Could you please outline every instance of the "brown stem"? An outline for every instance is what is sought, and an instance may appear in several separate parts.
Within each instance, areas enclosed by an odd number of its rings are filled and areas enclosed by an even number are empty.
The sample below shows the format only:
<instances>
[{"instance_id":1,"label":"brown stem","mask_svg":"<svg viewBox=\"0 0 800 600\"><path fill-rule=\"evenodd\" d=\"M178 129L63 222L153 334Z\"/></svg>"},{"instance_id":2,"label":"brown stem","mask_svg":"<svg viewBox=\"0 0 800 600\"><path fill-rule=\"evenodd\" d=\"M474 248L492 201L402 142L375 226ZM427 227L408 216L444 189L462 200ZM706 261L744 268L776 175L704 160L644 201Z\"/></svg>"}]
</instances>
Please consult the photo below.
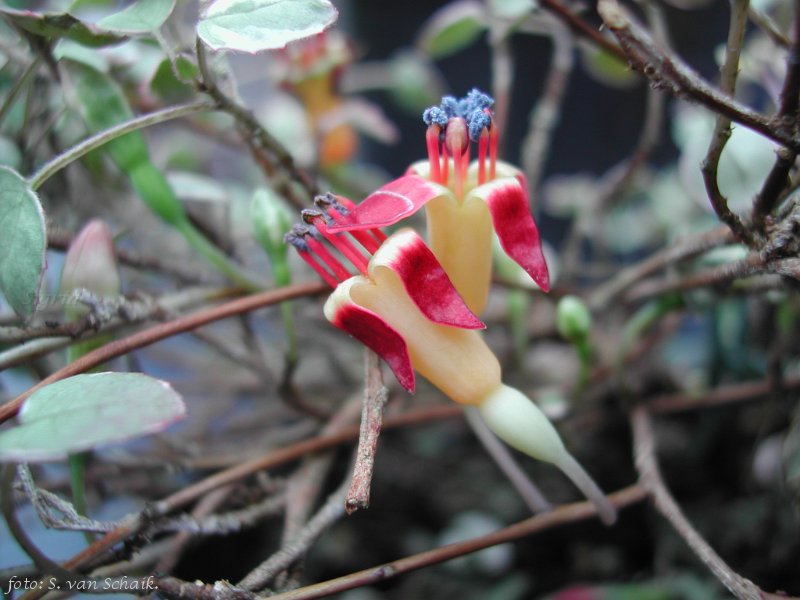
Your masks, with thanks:
<instances>
[{"instance_id":1,"label":"brown stem","mask_svg":"<svg viewBox=\"0 0 800 600\"><path fill-rule=\"evenodd\" d=\"M365 349L365 386L358 444L351 484L346 496L345 507L348 514L352 514L359 509L365 509L369 506L370 492L375 456L382 423L383 412L387 399L387 390L384 385L378 356L369 349Z\"/></svg>"},{"instance_id":2,"label":"brown stem","mask_svg":"<svg viewBox=\"0 0 800 600\"><path fill-rule=\"evenodd\" d=\"M795 163L797 156L797 152L784 148L778 151L776 160L761 189L755 200L752 215L754 224L760 231L764 231L767 218L772 212L783 193L790 185L790 172ZM787 65L787 70L780 96L780 102L777 118L787 126L796 130L798 126L798 110L800 106L800 2L795 1L795 13L793 31L794 38L786 59Z\"/></svg>"},{"instance_id":3,"label":"brown stem","mask_svg":"<svg viewBox=\"0 0 800 600\"><path fill-rule=\"evenodd\" d=\"M664 516L697 556L732 594L741 600L763 600L765 594L751 581L741 576L730 568L708 543L694 528L683 513L680 507L670 493L663 480L655 455L655 446L651 420L646 408L642 406L634 407L631 418L634 440L634 452L636 465L640 478L640 485L648 491L660 513Z\"/></svg>"},{"instance_id":4,"label":"brown stem","mask_svg":"<svg viewBox=\"0 0 800 600\"><path fill-rule=\"evenodd\" d=\"M781 124L753 110L712 86L675 55L656 45L645 30L631 19L626 10L615 0L599 0L598 9L605 23L618 38L633 68L643 73L655 86L668 89L673 95L696 102L715 112L747 127L784 146L800 152L800 138Z\"/></svg>"},{"instance_id":5,"label":"brown stem","mask_svg":"<svg viewBox=\"0 0 800 600\"><path fill-rule=\"evenodd\" d=\"M727 227L720 227L696 236L688 237L652 255L646 259L621 271L612 279L597 289L590 297L590 303L593 310L599 311L605 308L623 292L644 278L673 264L699 255L711 249L734 242L734 238Z\"/></svg>"},{"instance_id":6,"label":"brown stem","mask_svg":"<svg viewBox=\"0 0 800 600\"><path fill-rule=\"evenodd\" d=\"M486 535L434 549L303 588L272 596L273 600L310 600L324 597L359 587L375 584L405 573L440 563L496 545L516 540L556 527L592 518L597 514L595 506L588 502L579 502L561 506L548 513L538 515ZM641 487L633 485L608 496L614 507L621 508L640 502L646 495Z\"/></svg>"},{"instance_id":7,"label":"brown stem","mask_svg":"<svg viewBox=\"0 0 800 600\"><path fill-rule=\"evenodd\" d=\"M626 60L626 56L623 50L616 44L601 34L599 29L595 26L589 24L576 15L562 4L556 0L541 0L541 6L550 11L561 20L577 35L590 40L596 45L622 61Z\"/></svg>"}]
</instances>

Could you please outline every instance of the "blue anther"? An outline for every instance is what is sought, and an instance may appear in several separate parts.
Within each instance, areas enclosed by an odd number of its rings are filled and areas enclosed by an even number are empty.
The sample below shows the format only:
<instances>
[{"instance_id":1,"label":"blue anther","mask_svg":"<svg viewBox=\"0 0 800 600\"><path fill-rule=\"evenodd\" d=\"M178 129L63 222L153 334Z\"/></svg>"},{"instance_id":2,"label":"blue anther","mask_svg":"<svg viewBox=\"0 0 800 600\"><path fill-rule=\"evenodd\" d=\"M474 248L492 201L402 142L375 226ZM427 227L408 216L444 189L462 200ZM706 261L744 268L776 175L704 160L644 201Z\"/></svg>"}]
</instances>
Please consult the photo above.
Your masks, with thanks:
<instances>
[{"instance_id":1,"label":"blue anther","mask_svg":"<svg viewBox=\"0 0 800 600\"><path fill-rule=\"evenodd\" d=\"M470 140L474 142L478 141L483 130L489 127L491 123L491 118L490 114L482 110L473 112L468 123L468 128Z\"/></svg>"},{"instance_id":2,"label":"blue anther","mask_svg":"<svg viewBox=\"0 0 800 600\"><path fill-rule=\"evenodd\" d=\"M439 107L434 106L427 109L423 112L423 122L428 126L435 124L443 128L447 125L448 118L445 112Z\"/></svg>"}]
</instances>

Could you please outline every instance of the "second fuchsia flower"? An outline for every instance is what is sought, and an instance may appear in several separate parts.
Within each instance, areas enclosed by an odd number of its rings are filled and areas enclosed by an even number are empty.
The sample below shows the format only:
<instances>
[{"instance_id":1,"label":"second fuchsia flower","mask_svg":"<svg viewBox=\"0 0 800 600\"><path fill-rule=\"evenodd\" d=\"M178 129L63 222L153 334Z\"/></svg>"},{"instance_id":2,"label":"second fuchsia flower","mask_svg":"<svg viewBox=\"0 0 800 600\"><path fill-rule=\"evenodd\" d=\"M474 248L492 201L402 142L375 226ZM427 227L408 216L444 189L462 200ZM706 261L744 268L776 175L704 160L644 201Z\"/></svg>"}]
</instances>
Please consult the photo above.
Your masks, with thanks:
<instances>
[{"instance_id":1,"label":"second fuchsia flower","mask_svg":"<svg viewBox=\"0 0 800 600\"><path fill-rule=\"evenodd\" d=\"M429 163L411 167L411 174L389 183L357 205L331 194L315 199L316 209L303 211L303 223L295 226L285 239L334 290L324 306L325 317L377 353L388 364L404 389L414 392L416 370L455 402L475 407L492 430L508 444L533 457L555 464L597 505L601 519L610 524L616 512L590 477L567 451L554 427L538 407L519 391L503 384L500 364L477 330L486 327L476 315L485 307L491 275L491 234L495 230L503 247L545 291L549 286L547 266L542 254L538 232L529 211L524 179L516 169L496 161L496 132L491 132L491 99L474 89L463 101L445 98L441 106L427 110ZM427 209L431 248L411 229L402 229L387 237L380 229L418 211L424 205ZM480 149L477 163L468 168L470 138L476 138Z\"/></svg>"}]
</instances>

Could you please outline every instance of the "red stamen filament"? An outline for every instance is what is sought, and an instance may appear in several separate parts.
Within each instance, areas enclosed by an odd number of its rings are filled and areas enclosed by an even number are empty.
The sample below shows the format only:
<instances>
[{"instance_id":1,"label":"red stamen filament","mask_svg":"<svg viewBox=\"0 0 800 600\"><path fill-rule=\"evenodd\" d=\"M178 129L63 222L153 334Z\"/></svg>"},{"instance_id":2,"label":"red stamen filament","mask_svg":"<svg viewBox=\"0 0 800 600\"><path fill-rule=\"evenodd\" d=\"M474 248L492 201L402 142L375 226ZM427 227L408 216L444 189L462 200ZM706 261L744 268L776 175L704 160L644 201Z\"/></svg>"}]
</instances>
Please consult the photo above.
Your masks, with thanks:
<instances>
[{"instance_id":1,"label":"red stamen filament","mask_svg":"<svg viewBox=\"0 0 800 600\"><path fill-rule=\"evenodd\" d=\"M485 128L481 133L478 143L478 185L481 185L486 182L486 167L487 153L489 142L489 133Z\"/></svg>"},{"instance_id":2,"label":"red stamen filament","mask_svg":"<svg viewBox=\"0 0 800 600\"><path fill-rule=\"evenodd\" d=\"M317 229L327 241L351 262L361 273L366 274L367 270L368 261L354 245L342 234L333 234L329 232L323 218L318 216L313 223Z\"/></svg>"},{"instance_id":3,"label":"red stamen filament","mask_svg":"<svg viewBox=\"0 0 800 600\"><path fill-rule=\"evenodd\" d=\"M441 173L439 183L444 186L448 186L449 172L449 159L447 150L446 145L442 145L441 152Z\"/></svg>"},{"instance_id":4,"label":"red stamen filament","mask_svg":"<svg viewBox=\"0 0 800 600\"><path fill-rule=\"evenodd\" d=\"M308 236L304 238L311 251L320 257L325 265L329 268L340 281L343 281L351 277L350 273L327 249L322 243Z\"/></svg>"},{"instance_id":5,"label":"red stamen filament","mask_svg":"<svg viewBox=\"0 0 800 600\"><path fill-rule=\"evenodd\" d=\"M368 231L364 230L354 230L349 232L370 255L374 254L380 246L380 242L370 235ZM332 206L327 209L327 215L336 223L341 222L343 215L335 206ZM339 197L339 203L345 208L342 197ZM353 203L348 200L346 201L352 205Z\"/></svg>"},{"instance_id":6,"label":"red stamen filament","mask_svg":"<svg viewBox=\"0 0 800 600\"><path fill-rule=\"evenodd\" d=\"M441 130L439 125L433 124L426 130L426 142L430 167L430 179L435 182L440 182L441 175L440 166L439 138Z\"/></svg>"},{"instance_id":7,"label":"red stamen filament","mask_svg":"<svg viewBox=\"0 0 800 600\"><path fill-rule=\"evenodd\" d=\"M468 142L466 146L461 152L457 147L454 151L454 159L455 195L459 201L463 200L463 192L466 179L470 156L470 146Z\"/></svg>"},{"instance_id":8,"label":"red stamen filament","mask_svg":"<svg viewBox=\"0 0 800 600\"><path fill-rule=\"evenodd\" d=\"M387 238L388 236L378 228L377 228L367 230L377 241L380 246ZM353 211L357 206L349 199L343 196L336 196L337 201L348 210ZM337 219L340 215L337 211L331 210L328 213L335 222ZM372 250L366 248L372 255L378 249ZM360 243L364 244L359 240Z\"/></svg>"},{"instance_id":9,"label":"red stamen filament","mask_svg":"<svg viewBox=\"0 0 800 600\"><path fill-rule=\"evenodd\" d=\"M490 130L490 166L489 179L494 181L496 172L496 165L498 149L499 133L497 126L493 121Z\"/></svg>"},{"instance_id":10,"label":"red stamen filament","mask_svg":"<svg viewBox=\"0 0 800 600\"><path fill-rule=\"evenodd\" d=\"M340 280L339 280L322 267L309 252L298 250L298 253L303 260L332 288L336 288Z\"/></svg>"}]
</instances>

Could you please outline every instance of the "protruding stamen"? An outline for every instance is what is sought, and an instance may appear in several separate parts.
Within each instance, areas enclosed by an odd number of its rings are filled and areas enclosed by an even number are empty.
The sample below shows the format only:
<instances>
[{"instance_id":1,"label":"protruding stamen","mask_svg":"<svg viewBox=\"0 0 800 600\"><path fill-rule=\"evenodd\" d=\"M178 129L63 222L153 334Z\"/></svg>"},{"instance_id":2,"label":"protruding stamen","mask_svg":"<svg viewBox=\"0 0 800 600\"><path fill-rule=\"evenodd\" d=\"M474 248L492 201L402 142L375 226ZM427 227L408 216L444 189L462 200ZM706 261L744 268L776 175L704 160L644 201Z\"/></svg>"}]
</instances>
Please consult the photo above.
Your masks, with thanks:
<instances>
[{"instance_id":1,"label":"protruding stamen","mask_svg":"<svg viewBox=\"0 0 800 600\"><path fill-rule=\"evenodd\" d=\"M372 235L378 242L380 245L389 237L381 229L377 228L373 228L368 230ZM352 201L342 195L337 197L339 203L348 211L352 211L356 209L356 205ZM341 214L347 214L346 212Z\"/></svg>"},{"instance_id":2,"label":"protruding stamen","mask_svg":"<svg viewBox=\"0 0 800 600\"><path fill-rule=\"evenodd\" d=\"M328 268L330 268L339 281L343 281L350 278L351 274L328 250L323 243L315 239L310 235L305 238L310 250L319 257Z\"/></svg>"},{"instance_id":3,"label":"protruding stamen","mask_svg":"<svg viewBox=\"0 0 800 600\"><path fill-rule=\"evenodd\" d=\"M318 196L315 200L315 205L323 210L334 223L341 221L343 216L348 214L349 210L337 197L329 193L324 196ZM357 230L349 232L370 255L374 254L380 246L383 240L378 239L367 231L361 230ZM350 201L341 197L349 203Z\"/></svg>"},{"instance_id":4,"label":"protruding stamen","mask_svg":"<svg viewBox=\"0 0 800 600\"><path fill-rule=\"evenodd\" d=\"M322 212L314 210L307 209L300 212L301 216L305 222L315 226L321 235L335 248L340 252L361 272L366 274L367 270L368 261L354 245L342 234L337 235L329 232L326 223L326 217Z\"/></svg>"},{"instance_id":5,"label":"protruding stamen","mask_svg":"<svg viewBox=\"0 0 800 600\"><path fill-rule=\"evenodd\" d=\"M496 123L492 122L489 132L490 136L489 152L490 156L490 164L489 179L494 181L496 173L496 166L498 150L499 132Z\"/></svg>"},{"instance_id":6,"label":"protruding stamen","mask_svg":"<svg viewBox=\"0 0 800 600\"><path fill-rule=\"evenodd\" d=\"M440 162L440 139L441 127L437 124L430 125L426 132L426 143L430 166L430 177L434 182L439 182L441 178Z\"/></svg>"},{"instance_id":7,"label":"protruding stamen","mask_svg":"<svg viewBox=\"0 0 800 600\"><path fill-rule=\"evenodd\" d=\"M478 142L478 184L481 185L486 182L486 164L490 135L488 130L484 129L481 133Z\"/></svg>"},{"instance_id":8,"label":"protruding stamen","mask_svg":"<svg viewBox=\"0 0 800 600\"><path fill-rule=\"evenodd\" d=\"M444 186L448 186L449 174L449 158L447 149L446 145L443 145L441 155L441 168L440 179L439 183Z\"/></svg>"},{"instance_id":9,"label":"protruding stamen","mask_svg":"<svg viewBox=\"0 0 800 600\"><path fill-rule=\"evenodd\" d=\"M284 236L284 241L292 245L297 251L299 255L327 284L333 288L337 286L339 282L334 275L329 272L312 256L310 247L304 237L308 234L307 229L301 226L295 226L292 230Z\"/></svg>"}]
</instances>

